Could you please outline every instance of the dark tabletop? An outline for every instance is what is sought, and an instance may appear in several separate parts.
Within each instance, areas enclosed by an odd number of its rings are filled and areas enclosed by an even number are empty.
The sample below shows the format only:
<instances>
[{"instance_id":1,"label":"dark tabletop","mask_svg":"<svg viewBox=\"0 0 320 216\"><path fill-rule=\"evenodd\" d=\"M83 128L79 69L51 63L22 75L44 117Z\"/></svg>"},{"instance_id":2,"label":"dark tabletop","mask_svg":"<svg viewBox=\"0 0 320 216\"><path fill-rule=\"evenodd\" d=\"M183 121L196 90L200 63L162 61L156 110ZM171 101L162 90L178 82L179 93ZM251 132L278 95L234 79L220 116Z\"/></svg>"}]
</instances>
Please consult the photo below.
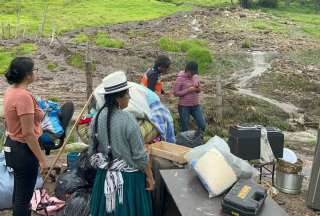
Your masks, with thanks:
<instances>
[{"instance_id":1,"label":"dark tabletop","mask_svg":"<svg viewBox=\"0 0 320 216\"><path fill-rule=\"evenodd\" d=\"M201 183L197 177L192 171L185 169L173 169L171 170L161 170L161 175L174 201L182 216L222 216L226 215L221 212L221 201L222 197L220 197L209 199L208 197L208 193L201 184ZM259 215L260 216L288 216L288 214L272 199L268 197Z\"/></svg>"}]
</instances>

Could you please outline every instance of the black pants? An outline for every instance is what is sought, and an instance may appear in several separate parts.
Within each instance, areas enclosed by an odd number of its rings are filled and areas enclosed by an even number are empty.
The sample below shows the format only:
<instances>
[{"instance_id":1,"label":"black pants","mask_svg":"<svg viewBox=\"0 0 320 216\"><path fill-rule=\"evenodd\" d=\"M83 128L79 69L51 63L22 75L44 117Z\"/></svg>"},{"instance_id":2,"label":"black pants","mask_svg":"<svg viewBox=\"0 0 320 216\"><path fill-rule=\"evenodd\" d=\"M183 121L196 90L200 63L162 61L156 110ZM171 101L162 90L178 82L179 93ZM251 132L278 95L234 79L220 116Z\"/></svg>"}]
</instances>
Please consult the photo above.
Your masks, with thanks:
<instances>
[{"instance_id":1,"label":"black pants","mask_svg":"<svg viewBox=\"0 0 320 216\"><path fill-rule=\"evenodd\" d=\"M27 144L20 143L12 140L8 137L5 144L5 157L7 166L11 167L14 171L14 180L13 203L13 216L31 216L30 202L32 197L36 182L38 173L38 169L39 165L38 160L29 148Z\"/></svg>"}]
</instances>

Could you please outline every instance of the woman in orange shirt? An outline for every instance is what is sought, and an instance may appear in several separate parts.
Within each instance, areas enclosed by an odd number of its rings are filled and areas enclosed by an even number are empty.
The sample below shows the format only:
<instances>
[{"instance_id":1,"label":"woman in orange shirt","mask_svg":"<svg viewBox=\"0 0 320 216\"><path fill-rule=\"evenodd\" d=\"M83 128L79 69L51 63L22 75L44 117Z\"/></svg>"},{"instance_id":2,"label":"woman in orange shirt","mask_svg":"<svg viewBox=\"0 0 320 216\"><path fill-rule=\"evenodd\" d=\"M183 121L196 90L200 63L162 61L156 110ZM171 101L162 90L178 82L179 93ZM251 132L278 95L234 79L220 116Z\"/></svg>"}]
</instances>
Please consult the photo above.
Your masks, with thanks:
<instances>
[{"instance_id":1,"label":"woman in orange shirt","mask_svg":"<svg viewBox=\"0 0 320 216\"><path fill-rule=\"evenodd\" d=\"M47 166L45 156L40 147L38 140L42 132L41 129L41 122L44 116L44 114L38 106L36 101L32 95L28 90L28 86L35 80L34 67L34 63L31 58L23 57L16 57L11 63L5 75L6 79L10 86L6 91L4 97L4 110L6 130L7 136L4 149L5 153L6 162L9 167L13 168L14 172L13 214L13 216L31 216L30 203L36 182L39 166L39 164L43 171Z\"/></svg>"}]
</instances>

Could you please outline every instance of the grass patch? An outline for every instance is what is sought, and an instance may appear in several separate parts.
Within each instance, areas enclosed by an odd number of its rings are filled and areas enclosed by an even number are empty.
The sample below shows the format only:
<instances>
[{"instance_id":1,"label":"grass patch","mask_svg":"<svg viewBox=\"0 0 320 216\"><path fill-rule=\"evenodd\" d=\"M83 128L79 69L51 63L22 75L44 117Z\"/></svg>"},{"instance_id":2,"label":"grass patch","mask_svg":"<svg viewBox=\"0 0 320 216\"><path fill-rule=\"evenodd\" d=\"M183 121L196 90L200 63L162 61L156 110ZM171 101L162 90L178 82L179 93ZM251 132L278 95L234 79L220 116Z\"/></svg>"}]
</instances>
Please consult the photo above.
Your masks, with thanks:
<instances>
[{"instance_id":1,"label":"grass patch","mask_svg":"<svg viewBox=\"0 0 320 216\"><path fill-rule=\"evenodd\" d=\"M181 40L175 39L168 37L164 36L159 39L159 45L162 50L172 52L186 52L191 49L193 48L202 47L206 46L207 44L205 41L197 39L185 39Z\"/></svg>"},{"instance_id":2,"label":"grass patch","mask_svg":"<svg viewBox=\"0 0 320 216\"><path fill-rule=\"evenodd\" d=\"M47 66L48 70L52 71L58 67L58 64L55 62L49 62Z\"/></svg>"},{"instance_id":3,"label":"grass patch","mask_svg":"<svg viewBox=\"0 0 320 216\"><path fill-rule=\"evenodd\" d=\"M171 2L177 4L188 4L196 6L216 7L229 6L231 2L229 1L231 0L163 0L161 1ZM236 5L238 1L234 1L234 2Z\"/></svg>"},{"instance_id":4,"label":"grass patch","mask_svg":"<svg viewBox=\"0 0 320 216\"><path fill-rule=\"evenodd\" d=\"M0 74L4 74L8 68L10 63L13 58L13 56L11 52L3 51L5 50L0 49Z\"/></svg>"},{"instance_id":5,"label":"grass patch","mask_svg":"<svg viewBox=\"0 0 320 216\"><path fill-rule=\"evenodd\" d=\"M53 24L57 27L58 32L64 32L85 27L102 26L107 24L120 23L131 21L148 20L172 14L179 11L191 10L192 7L183 5L179 6L170 3L166 3L153 0L148 1L148 0L93 0L50 0L46 1L40 0L25 0L21 2L22 8L21 12L20 23L22 26L27 25L30 32L34 33L37 32L42 21L43 13L47 1L49 6L48 8L47 21L45 27L45 32L48 36L51 33ZM0 20L4 20L14 28L16 23L16 1L0 1Z\"/></svg>"},{"instance_id":6,"label":"grass patch","mask_svg":"<svg viewBox=\"0 0 320 216\"><path fill-rule=\"evenodd\" d=\"M8 68L10 63L13 59L13 58L17 56L28 55L33 53L37 50L37 46L35 44L29 43L21 43L21 44L13 46L8 47L0 46L0 74L4 74L5 72Z\"/></svg>"},{"instance_id":7,"label":"grass patch","mask_svg":"<svg viewBox=\"0 0 320 216\"><path fill-rule=\"evenodd\" d=\"M72 66L76 68L83 69L85 68L85 58L82 54L78 53L74 53L76 54L72 54L67 60L67 63Z\"/></svg>"},{"instance_id":8,"label":"grass patch","mask_svg":"<svg viewBox=\"0 0 320 216\"><path fill-rule=\"evenodd\" d=\"M159 45L161 49L166 51L173 52L186 52L186 61L196 61L199 65L200 72L204 73L204 72L209 66L212 62L213 57L212 56L209 49L205 48L206 42L201 40L193 39L178 40L167 37L161 37L159 40Z\"/></svg>"},{"instance_id":9,"label":"grass patch","mask_svg":"<svg viewBox=\"0 0 320 216\"><path fill-rule=\"evenodd\" d=\"M240 70L252 68L253 64L252 59L249 54L243 53L235 53L237 54L231 53L224 53L222 54L215 54L215 56L211 65L210 69L212 69L213 74L222 74L224 75L228 73L232 73L237 70Z\"/></svg>"},{"instance_id":10,"label":"grass patch","mask_svg":"<svg viewBox=\"0 0 320 216\"><path fill-rule=\"evenodd\" d=\"M294 52L290 52L289 54L289 58L296 62L300 64L307 65L311 65L320 66L320 49L309 49L305 50L299 50Z\"/></svg>"},{"instance_id":11,"label":"grass patch","mask_svg":"<svg viewBox=\"0 0 320 216\"><path fill-rule=\"evenodd\" d=\"M289 115L278 108L266 102L250 97L249 97L236 94L228 95L224 97L223 120L217 121L216 113L212 110L212 103L208 101L205 103L204 108L205 114L209 124L205 135L211 137L217 135L224 137L228 137L228 132L230 125L242 123L247 123L260 124L266 126L271 126L280 128L282 130L287 130L289 127L288 121Z\"/></svg>"},{"instance_id":12,"label":"grass patch","mask_svg":"<svg viewBox=\"0 0 320 216\"><path fill-rule=\"evenodd\" d=\"M124 43L123 41L119 39L111 38L106 34L104 33L98 33L96 36L95 42L97 46L103 47L116 48L122 48L124 47Z\"/></svg>"},{"instance_id":13,"label":"grass patch","mask_svg":"<svg viewBox=\"0 0 320 216\"><path fill-rule=\"evenodd\" d=\"M252 47L252 43L250 39L246 38L242 43L241 47L243 48L247 48L248 49Z\"/></svg>"},{"instance_id":14,"label":"grass patch","mask_svg":"<svg viewBox=\"0 0 320 216\"><path fill-rule=\"evenodd\" d=\"M80 33L73 38L73 42L77 44L80 44L85 43L89 41L89 36L85 33L81 32L83 33Z\"/></svg>"},{"instance_id":15,"label":"grass patch","mask_svg":"<svg viewBox=\"0 0 320 216\"><path fill-rule=\"evenodd\" d=\"M187 51L187 55L186 57L187 61L194 61L198 63L199 67L200 73L204 73L205 70L208 69L209 66L212 62L212 56L209 50L205 48L197 47L196 47Z\"/></svg>"},{"instance_id":16,"label":"grass patch","mask_svg":"<svg viewBox=\"0 0 320 216\"><path fill-rule=\"evenodd\" d=\"M315 10L313 2L311 1L302 6L297 2L292 2L289 8L286 6L284 1L281 1L278 8L273 9L264 9L265 12L272 14L278 17L293 21L297 24L298 31L300 31L305 34L305 35L316 39L320 39L320 27L319 29L320 24L319 13Z\"/></svg>"},{"instance_id":17,"label":"grass patch","mask_svg":"<svg viewBox=\"0 0 320 216\"><path fill-rule=\"evenodd\" d=\"M14 51L16 55L26 55L31 54L37 51L37 46L35 44L29 43L22 43L18 45L19 46L14 47Z\"/></svg>"},{"instance_id":18,"label":"grass patch","mask_svg":"<svg viewBox=\"0 0 320 216\"><path fill-rule=\"evenodd\" d=\"M173 52L180 52L182 51L180 43L177 41L168 37L161 37L159 40L159 45L161 49L166 51Z\"/></svg>"}]
</instances>

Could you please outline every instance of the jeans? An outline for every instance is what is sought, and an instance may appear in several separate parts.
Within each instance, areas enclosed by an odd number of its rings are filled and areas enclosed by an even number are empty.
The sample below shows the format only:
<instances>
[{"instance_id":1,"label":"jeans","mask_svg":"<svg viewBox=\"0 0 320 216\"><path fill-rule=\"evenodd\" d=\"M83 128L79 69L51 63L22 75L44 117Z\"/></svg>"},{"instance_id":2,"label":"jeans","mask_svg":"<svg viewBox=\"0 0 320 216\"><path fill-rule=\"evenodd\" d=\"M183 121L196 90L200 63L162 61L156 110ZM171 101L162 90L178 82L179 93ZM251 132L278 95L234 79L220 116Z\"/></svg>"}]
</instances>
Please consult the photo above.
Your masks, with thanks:
<instances>
[{"instance_id":1,"label":"jeans","mask_svg":"<svg viewBox=\"0 0 320 216\"><path fill-rule=\"evenodd\" d=\"M29 148L27 144L20 143L12 140L8 137L5 144L5 157L7 166L11 167L14 171L14 178L13 203L13 216L31 216L30 202L31 200L36 183L38 172L39 164L37 159Z\"/></svg>"},{"instance_id":2,"label":"jeans","mask_svg":"<svg viewBox=\"0 0 320 216\"><path fill-rule=\"evenodd\" d=\"M206 125L205 119L203 114L202 109L200 105L194 106L183 106L179 105L178 108L180 119L181 132L182 131L188 131L189 129L189 122L190 114L194 119L198 127L201 131L205 131Z\"/></svg>"}]
</instances>

